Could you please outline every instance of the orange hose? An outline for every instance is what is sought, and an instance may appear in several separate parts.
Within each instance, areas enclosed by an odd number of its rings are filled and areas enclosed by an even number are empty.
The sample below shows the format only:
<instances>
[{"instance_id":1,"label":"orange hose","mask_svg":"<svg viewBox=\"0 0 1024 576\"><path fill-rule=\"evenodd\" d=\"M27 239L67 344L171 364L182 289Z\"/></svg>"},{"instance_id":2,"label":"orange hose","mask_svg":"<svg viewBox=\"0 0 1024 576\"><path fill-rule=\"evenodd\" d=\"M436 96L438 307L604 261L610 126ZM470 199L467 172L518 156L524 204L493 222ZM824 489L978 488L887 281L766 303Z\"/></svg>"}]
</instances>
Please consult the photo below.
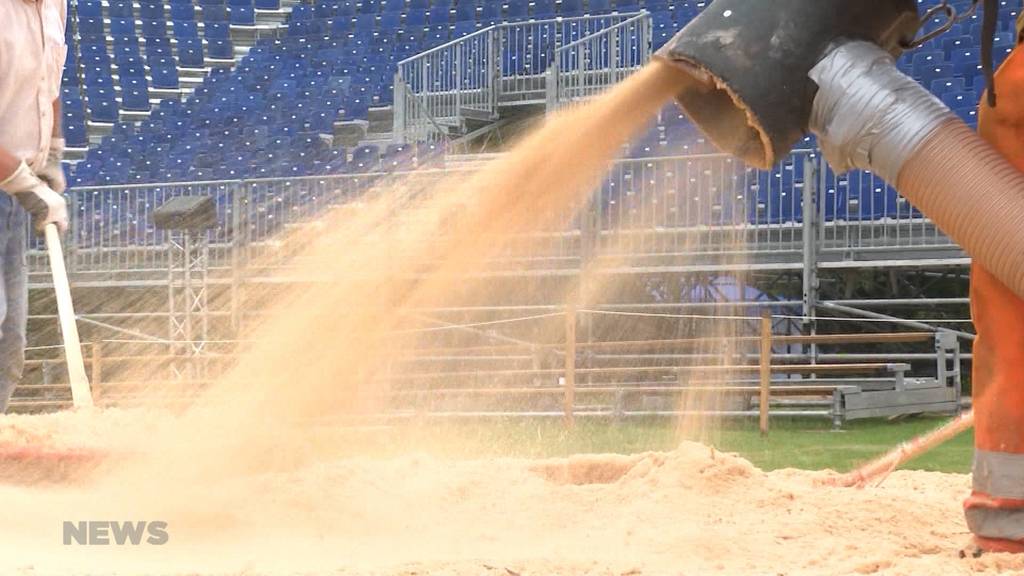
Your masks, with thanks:
<instances>
[{"instance_id":1,"label":"orange hose","mask_svg":"<svg viewBox=\"0 0 1024 576\"><path fill-rule=\"evenodd\" d=\"M899 191L967 252L974 260L1000 280L1018 296L1024 297L1024 215L1024 175L961 121L949 121L931 134L914 152L904 165L896 184Z\"/></svg>"}]
</instances>

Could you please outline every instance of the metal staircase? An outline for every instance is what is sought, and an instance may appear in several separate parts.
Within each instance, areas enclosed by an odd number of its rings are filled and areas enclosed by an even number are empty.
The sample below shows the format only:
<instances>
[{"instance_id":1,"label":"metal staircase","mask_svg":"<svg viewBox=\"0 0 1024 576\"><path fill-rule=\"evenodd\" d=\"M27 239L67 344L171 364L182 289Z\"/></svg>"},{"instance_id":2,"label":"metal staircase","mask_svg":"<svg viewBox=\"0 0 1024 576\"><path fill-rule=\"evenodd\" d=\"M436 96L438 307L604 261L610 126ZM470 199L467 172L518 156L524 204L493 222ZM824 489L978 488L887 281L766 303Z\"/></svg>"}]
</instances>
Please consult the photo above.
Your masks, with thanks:
<instances>
[{"instance_id":1,"label":"metal staircase","mask_svg":"<svg viewBox=\"0 0 1024 576\"><path fill-rule=\"evenodd\" d=\"M588 98L617 83L647 63L652 55L652 19L647 11L630 13L497 24L400 62L395 78L394 137L399 142L426 140L453 140L480 137L510 118L553 110L568 103Z\"/></svg>"}]
</instances>

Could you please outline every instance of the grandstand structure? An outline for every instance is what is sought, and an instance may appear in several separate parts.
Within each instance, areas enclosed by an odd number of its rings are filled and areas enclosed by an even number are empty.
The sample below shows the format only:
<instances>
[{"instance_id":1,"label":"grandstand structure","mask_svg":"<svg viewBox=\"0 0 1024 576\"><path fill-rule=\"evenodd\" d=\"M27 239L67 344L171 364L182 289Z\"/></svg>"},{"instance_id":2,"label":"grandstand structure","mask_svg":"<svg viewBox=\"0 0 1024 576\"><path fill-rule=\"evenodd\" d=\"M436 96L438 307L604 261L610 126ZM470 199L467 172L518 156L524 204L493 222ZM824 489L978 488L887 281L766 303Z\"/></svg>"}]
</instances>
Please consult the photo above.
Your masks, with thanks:
<instances>
[{"instance_id":1,"label":"grandstand structure","mask_svg":"<svg viewBox=\"0 0 1024 576\"><path fill-rule=\"evenodd\" d=\"M453 171L475 169L535 116L595 95L635 71L709 2L696 0L319 0L310 3L287 0L69 0L68 53L63 86L64 128L73 154L68 165L72 214L68 264L78 293L97 304L84 307L87 339L100 340L126 331L159 335L170 311L127 310L108 297L110 290L166 292L169 237L152 226L151 212L173 196L203 194L216 198L221 224L209 237L210 290L233 295L227 308L207 311L215 335L230 337L246 316L235 294L266 276L254 266L288 227L314 219L328 207L355 198L388 174L408 172L426 183ZM809 136L787 160L771 170L755 170L717 153L677 108L667 107L647 133L627 147L578 220L492 265L500 282L572 282L584 268L631 279L643 288L606 307L621 311L720 314L766 306L797 319L779 330L809 332L847 327L838 316L961 335L967 342L965 254L891 188L871 173L834 174ZM898 63L973 126L983 81L978 51L981 23L976 15L906 56ZM443 312L485 319L554 309L556 302L535 302ZM995 51L1002 57L1013 47L1015 3L1005 1ZM30 260L34 289L46 288L45 255L35 250ZM723 280L740 288L733 294L718 288ZM32 322L52 322L44 313Z\"/></svg>"}]
</instances>

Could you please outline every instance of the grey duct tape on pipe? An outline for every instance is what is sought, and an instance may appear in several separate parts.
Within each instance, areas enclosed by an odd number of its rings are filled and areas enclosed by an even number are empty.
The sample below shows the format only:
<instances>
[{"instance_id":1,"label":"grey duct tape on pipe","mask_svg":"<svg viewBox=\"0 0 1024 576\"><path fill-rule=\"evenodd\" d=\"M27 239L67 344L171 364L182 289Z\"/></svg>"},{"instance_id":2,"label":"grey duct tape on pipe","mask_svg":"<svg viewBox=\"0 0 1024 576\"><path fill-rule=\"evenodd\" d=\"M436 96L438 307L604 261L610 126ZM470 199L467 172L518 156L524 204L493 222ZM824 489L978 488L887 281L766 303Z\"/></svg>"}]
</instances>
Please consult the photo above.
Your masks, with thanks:
<instances>
[{"instance_id":1,"label":"grey duct tape on pipe","mask_svg":"<svg viewBox=\"0 0 1024 576\"><path fill-rule=\"evenodd\" d=\"M838 46L811 70L809 75L819 87L812 110L810 128L820 139L820 144L826 158L836 172L842 173L856 168L872 170L889 183L895 184L905 162L931 133L942 124L955 116L943 103L897 69L891 55L872 43L852 41Z\"/></svg>"}]
</instances>

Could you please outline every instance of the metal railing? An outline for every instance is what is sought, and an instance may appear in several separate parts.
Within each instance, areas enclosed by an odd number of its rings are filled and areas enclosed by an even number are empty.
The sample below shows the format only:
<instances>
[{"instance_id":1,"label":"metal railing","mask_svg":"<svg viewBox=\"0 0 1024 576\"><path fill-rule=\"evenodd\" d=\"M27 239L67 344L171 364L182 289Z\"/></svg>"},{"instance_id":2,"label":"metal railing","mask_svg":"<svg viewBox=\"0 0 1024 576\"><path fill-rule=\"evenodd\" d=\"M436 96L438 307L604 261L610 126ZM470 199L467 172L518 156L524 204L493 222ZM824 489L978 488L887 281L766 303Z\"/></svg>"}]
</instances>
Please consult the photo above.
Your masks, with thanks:
<instances>
[{"instance_id":1,"label":"metal railing","mask_svg":"<svg viewBox=\"0 0 1024 576\"><path fill-rule=\"evenodd\" d=\"M546 71L556 60L557 51L582 39L593 37L596 33L642 16L648 20L646 38L650 38L650 15L643 12L505 23L494 25L399 62L395 78L394 134L401 141L446 139L449 133L463 130L468 121L495 121L501 106L544 105L547 98ZM624 45L618 51L637 51ZM622 34L623 41L631 37Z\"/></svg>"},{"instance_id":2,"label":"metal railing","mask_svg":"<svg viewBox=\"0 0 1024 576\"><path fill-rule=\"evenodd\" d=\"M610 87L617 84L649 62L652 54L652 20L649 13L642 12L631 18L557 49L547 72L546 87L547 108L549 112L566 103L585 99L598 95Z\"/></svg>"},{"instance_id":3,"label":"metal railing","mask_svg":"<svg viewBox=\"0 0 1024 576\"><path fill-rule=\"evenodd\" d=\"M829 172L820 153L798 150L771 171L752 170L731 157L718 154L617 160L584 211L553 228L509 241L492 269L544 273L578 270L588 259L605 259L618 265L652 268L704 267L709 270L783 264L796 268L819 261L878 262L888 258L963 257L958 247L900 196L885 187L870 173L853 173L838 179ZM69 193L72 212L72 231L67 241L69 269L79 279L101 276L112 280L135 273L166 273L168 235L152 227L151 212L173 196L211 194L217 202L221 225L210 236L210 262L214 270L235 267L238 261L265 260L285 229L319 217L331 206L352 201L375 189L389 190L399 181L407 194L429 193L438 181L458 173L450 168L385 175L377 173L249 180L76 188ZM40 244L33 238L29 258L31 271L44 273L48 266Z\"/></svg>"}]
</instances>

